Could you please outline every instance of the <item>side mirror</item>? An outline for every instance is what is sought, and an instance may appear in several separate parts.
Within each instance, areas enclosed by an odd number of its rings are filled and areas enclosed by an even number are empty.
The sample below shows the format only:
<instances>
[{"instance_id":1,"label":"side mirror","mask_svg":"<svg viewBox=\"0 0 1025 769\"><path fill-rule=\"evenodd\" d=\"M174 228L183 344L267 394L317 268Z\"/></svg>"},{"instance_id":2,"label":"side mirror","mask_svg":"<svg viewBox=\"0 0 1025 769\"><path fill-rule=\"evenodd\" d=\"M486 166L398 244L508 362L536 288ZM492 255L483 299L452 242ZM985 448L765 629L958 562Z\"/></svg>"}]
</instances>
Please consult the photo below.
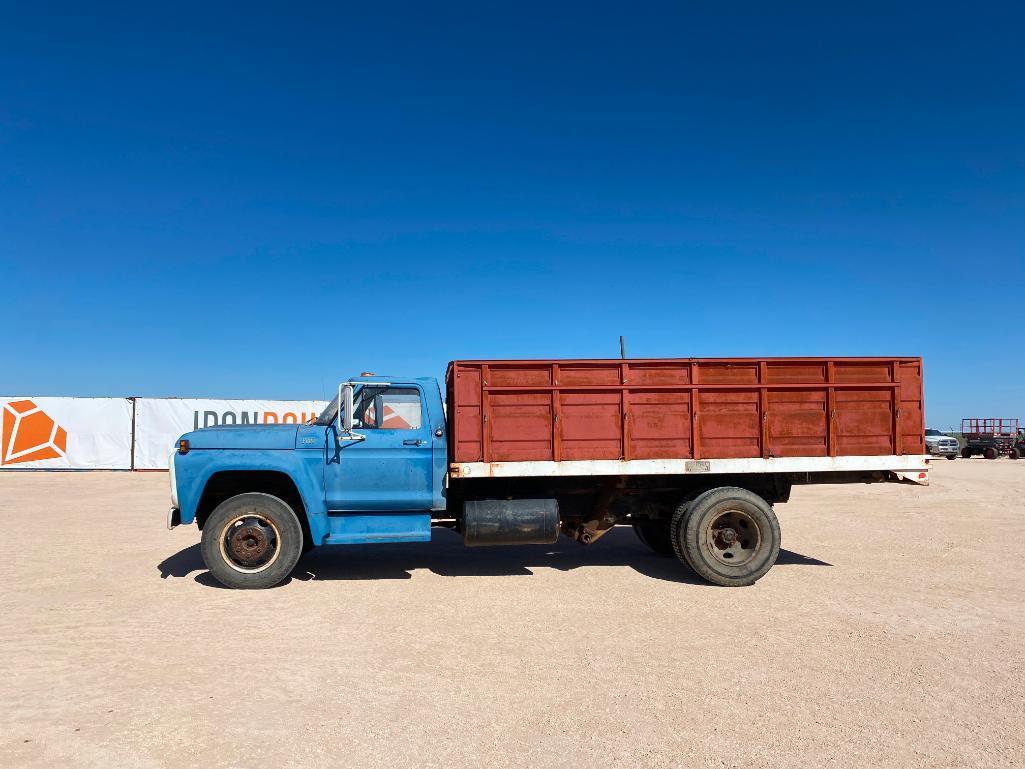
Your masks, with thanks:
<instances>
[{"instance_id":1,"label":"side mirror","mask_svg":"<svg viewBox=\"0 0 1025 769\"><path fill-rule=\"evenodd\" d=\"M349 381L344 381L338 387L338 433L353 433L353 382Z\"/></svg>"},{"instance_id":2,"label":"side mirror","mask_svg":"<svg viewBox=\"0 0 1025 769\"><path fill-rule=\"evenodd\" d=\"M350 381L339 384L338 393L338 401L339 407L336 421L339 444L343 441L366 441L366 435L352 432L355 422L353 411L354 391L355 384L361 384L363 388L376 387L388 388L392 384L385 382L372 382L354 383Z\"/></svg>"}]
</instances>

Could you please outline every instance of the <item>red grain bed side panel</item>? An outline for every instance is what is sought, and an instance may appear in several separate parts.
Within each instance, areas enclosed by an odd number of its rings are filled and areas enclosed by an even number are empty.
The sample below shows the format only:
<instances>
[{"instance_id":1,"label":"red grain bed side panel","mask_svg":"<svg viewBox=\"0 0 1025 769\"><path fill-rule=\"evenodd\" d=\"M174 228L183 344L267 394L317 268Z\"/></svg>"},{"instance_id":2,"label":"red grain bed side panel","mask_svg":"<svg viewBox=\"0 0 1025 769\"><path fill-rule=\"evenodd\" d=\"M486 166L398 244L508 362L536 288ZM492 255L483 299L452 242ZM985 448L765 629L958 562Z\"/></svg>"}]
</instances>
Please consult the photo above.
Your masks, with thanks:
<instances>
[{"instance_id":1,"label":"red grain bed side panel","mask_svg":"<svg viewBox=\"0 0 1025 769\"><path fill-rule=\"evenodd\" d=\"M451 462L500 461L766 457L914 454L924 453L922 370L921 358L886 358L644 359L621 360L457 361L450 364L447 377Z\"/></svg>"}]
</instances>

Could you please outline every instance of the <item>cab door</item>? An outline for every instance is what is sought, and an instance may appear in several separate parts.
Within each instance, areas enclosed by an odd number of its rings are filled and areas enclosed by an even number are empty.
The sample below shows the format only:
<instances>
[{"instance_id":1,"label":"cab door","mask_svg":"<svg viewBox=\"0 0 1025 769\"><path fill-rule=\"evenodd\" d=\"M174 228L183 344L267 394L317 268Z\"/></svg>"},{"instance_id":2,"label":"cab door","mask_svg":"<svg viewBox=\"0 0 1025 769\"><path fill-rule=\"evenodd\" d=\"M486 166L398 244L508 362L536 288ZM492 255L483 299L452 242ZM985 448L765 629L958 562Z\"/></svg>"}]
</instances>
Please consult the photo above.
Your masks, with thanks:
<instances>
[{"instance_id":1,"label":"cab door","mask_svg":"<svg viewBox=\"0 0 1025 769\"><path fill-rule=\"evenodd\" d=\"M325 468L325 499L328 512L428 511L432 508L433 490L433 442L424 407L424 394L416 384L393 384L385 387L363 385L354 395L354 432L364 436L366 440L338 442L336 428L329 428L334 446L329 442Z\"/></svg>"}]
</instances>

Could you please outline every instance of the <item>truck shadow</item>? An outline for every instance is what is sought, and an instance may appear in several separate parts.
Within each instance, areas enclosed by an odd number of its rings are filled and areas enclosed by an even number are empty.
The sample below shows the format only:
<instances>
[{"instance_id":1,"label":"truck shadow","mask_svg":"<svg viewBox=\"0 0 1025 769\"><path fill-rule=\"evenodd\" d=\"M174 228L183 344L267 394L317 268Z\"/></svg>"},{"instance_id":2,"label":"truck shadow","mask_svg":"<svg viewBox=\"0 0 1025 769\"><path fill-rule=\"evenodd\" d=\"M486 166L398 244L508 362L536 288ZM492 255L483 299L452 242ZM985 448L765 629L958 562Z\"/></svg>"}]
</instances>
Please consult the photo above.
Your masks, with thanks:
<instances>
[{"instance_id":1,"label":"truck shadow","mask_svg":"<svg viewBox=\"0 0 1025 769\"><path fill-rule=\"evenodd\" d=\"M641 543L628 527L617 527L592 546L583 547L563 537L552 546L511 546L488 548L465 548L460 535L450 531L435 529L431 543L415 543L321 547L301 558L289 581L410 579L414 570L427 569L440 576L455 577L493 576L531 576L533 568L552 568L564 571L591 566L628 566L645 576L666 581L712 587L673 558L658 556ZM158 567L161 578L184 578L197 571L196 581L206 586L223 587L207 573L200 554L199 544L194 544L165 559ZM831 566L826 562L787 550L781 550L776 565Z\"/></svg>"}]
</instances>

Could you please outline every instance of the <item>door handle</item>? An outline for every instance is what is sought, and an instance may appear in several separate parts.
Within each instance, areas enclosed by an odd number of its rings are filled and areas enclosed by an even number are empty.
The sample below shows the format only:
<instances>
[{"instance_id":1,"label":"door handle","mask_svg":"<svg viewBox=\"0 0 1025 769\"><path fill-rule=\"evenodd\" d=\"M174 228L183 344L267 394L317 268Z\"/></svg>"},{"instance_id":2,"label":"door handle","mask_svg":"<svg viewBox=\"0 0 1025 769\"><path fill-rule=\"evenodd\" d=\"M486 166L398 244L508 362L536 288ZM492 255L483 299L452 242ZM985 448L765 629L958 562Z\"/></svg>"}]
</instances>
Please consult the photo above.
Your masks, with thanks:
<instances>
[{"instance_id":1,"label":"door handle","mask_svg":"<svg viewBox=\"0 0 1025 769\"><path fill-rule=\"evenodd\" d=\"M424 443L424 441L419 439L403 439L403 445L408 446L422 446Z\"/></svg>"}]
</instances>

